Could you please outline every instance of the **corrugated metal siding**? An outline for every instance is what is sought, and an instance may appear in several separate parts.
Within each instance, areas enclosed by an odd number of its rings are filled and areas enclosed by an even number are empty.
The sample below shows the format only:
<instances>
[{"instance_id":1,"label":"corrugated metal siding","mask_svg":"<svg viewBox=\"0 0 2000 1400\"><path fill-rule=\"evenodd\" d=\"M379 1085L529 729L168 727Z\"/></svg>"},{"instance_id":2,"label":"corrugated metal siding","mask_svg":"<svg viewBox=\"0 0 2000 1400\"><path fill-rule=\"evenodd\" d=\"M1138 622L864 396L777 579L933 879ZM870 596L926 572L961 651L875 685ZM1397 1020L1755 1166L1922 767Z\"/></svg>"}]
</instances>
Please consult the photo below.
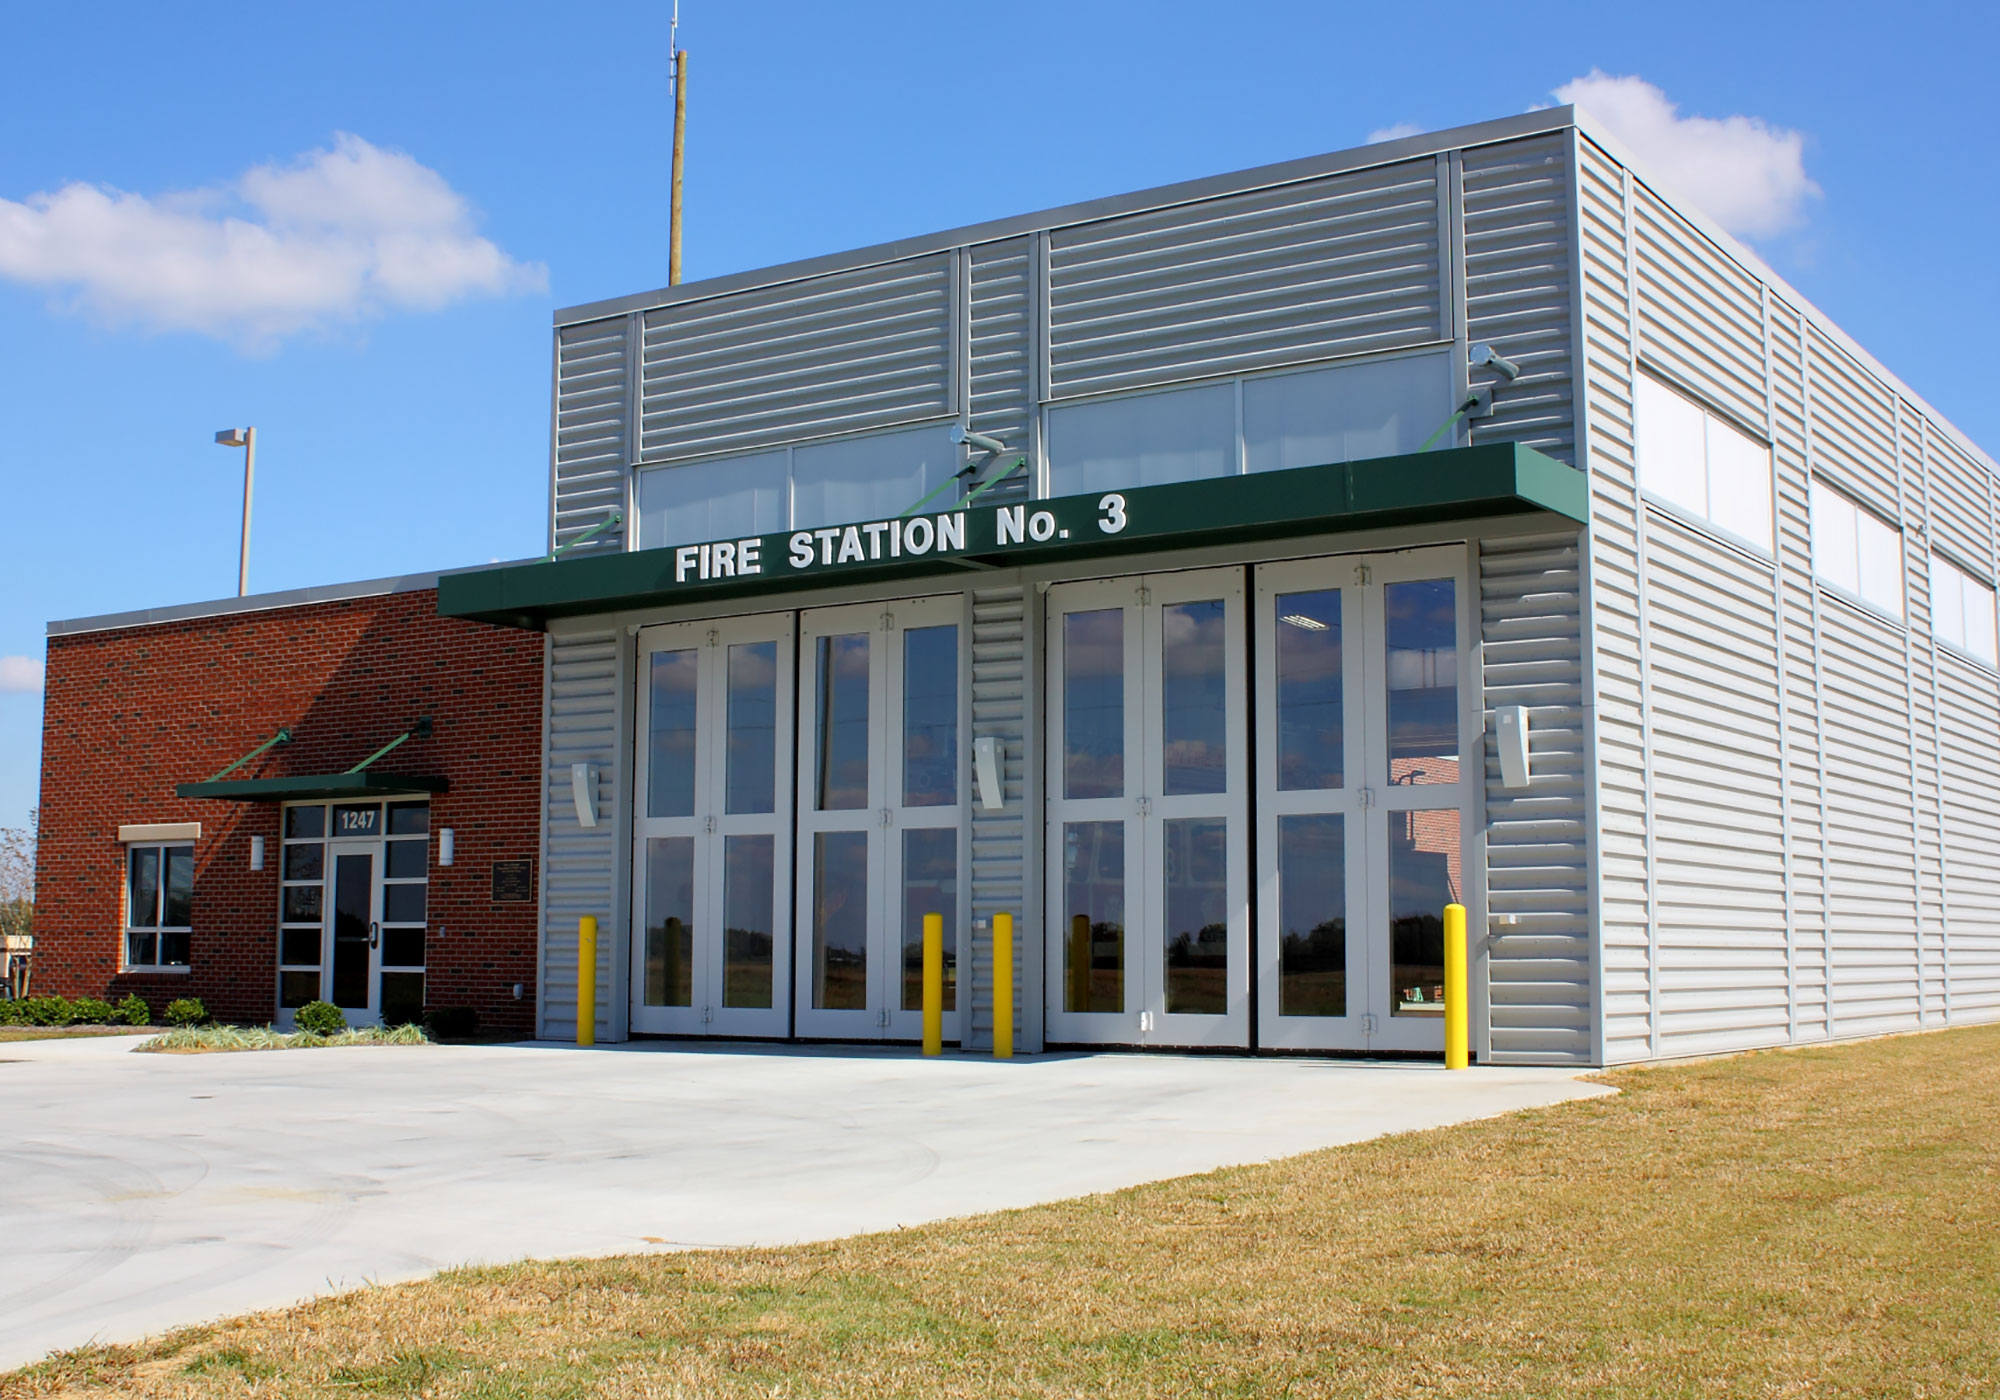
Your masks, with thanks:
<instances>
[{"instance_id":1,"label":"corrugated metal siding","mask_svg":"<svg viewBox=\"0 0 2000 1400\"><path fill-rule=\"evenodd\" d=\"M1472 422L1472 443L1521 442L1566 462L1575 464L1575 394L1571 358L1575 294L1570 263L1572 195L1568 141L1561 134L1467 150L1462 155L1464 294L1468 341L1491 343L1522 368L1517 380L1497 383L1493 413Z\"/></svg>"},{"instance_id":2,"label":"corrugated metal siding","mask_svg":"<svg viewBox=\"0 0 2000 1400\"><path fill-rule=\"evenodd\" d=\"M1438 162L1427 158L1056 230L1049 241L1050 395L1064 397L1265 368L1337 355L1410 346L1444 338Z\"/></svg>"},{"instance_id":3,"label":"corrugated metal siding","mask_svg":"<svg viewBox=\"0 0 2000 1400\"><path fill-rule=\"evenodd\" d=\"M632 337L631 318L622 316L563 328L557 332L554 449L553 544L564 545L626 505L630 424ZM623 549L623 525L602 531L577 548L579 553Z\"/></svg>"},{"instance_id":4,"label":"corrugated metal siding","mask_svg":"<svg viewBox=\"0 0 2000 1400\"><path fill-rule=\"evenodd\" d=\"M1992 582L1994 544L1989 503L1990 476L1972 458L1940 434L1928 433L1924 451L1929 492L1929 530L1936 541L1985 582Z\"/></svg>"},{"instance_id":5,"label":"corrugated metal siding","mask_svg":"<svg viewBox=\"0 0 2000 1400\"><path fill-rule=\"evenodd\" d=\"M624 669L619 658L626 639L621 631L586 631L551 636L544 735L545 777L542 956L539 1036L550 1039L574 1040L576 1020L578 920L587 914L599 918L597 1021L599 1039L615 1038L625 1020L614 999L624 980L617 975L622 946L617 919L623 904L618 887L618 843L626 825L616 819L628 720L621 702ZM572 793L571 764L584 761L596 765L599 825L587 830L577 820Z\"/></svg>"},{"instance_id":6,"label":"corrugated metal siding","mask_svg":"<svg viewBox=\"0 0 2000 1400\"><path fill-rule=\"evenodd\" d=\"M1569 534L1483 541L1479 550L1484 703L1489 736L1497 706L1526 705L1530 720L1531 784L1525 791L1502 787L1497 750L1489 741L1485 774L1490 1058L1496 1062L1589 1063L1593 1056L1591 1015L1593 963L1587 901L1586 758L1583 706L1579 537ZM1493 915L1511 916L1512 924L1494 924Z\"/></svg>"},{"instance_id":7,"label":"corrugated metal siding","mask_svg":"<svg viewBox=\"0 0 2000 1400\"><path fill-rule=\"evenodd\" d=\"M1756 280L1644 187L1635 183L1634 224L1641 357L1756 428L1765 418L1761 295Z\"/></svg>"},{"instance_id":8,"label":"corrugated metal siding","mask_svg":"<svg viewBox=\"0 0 2000 1400\"><path fill-rule=\"evenodd\" d=\"M1870 506L1894 524L1900 520L1895 449L1895 402L1888 389L1820 331L1808 326L1806 363L1811 382L1812 435L1815 472Z\"/></svg>"},{"instance_id":9,"label":"corrugated metal siding","mask_svg":"<svg viewBox=\"0 0 2000 1400\"><path fill-rule=\"evenodd\" d=\"M920 420L953 412L954 320L953 258L938 254L646 311L644 315L640 447L648 461L698 456Z\"/></svg>"},{"instance_id":10,"label":"corrugated metal siding","mask_svg":"<svg viewBox=\"0 0 2000 1400\"><path fill-rule=\"evenodd\" d=\"M1598 945L1603 1057L1608 1063L1642 1059L1651 1054L1652 1001L1651 908L1647 854L1647 728L1645 716L1643 607L1633 444L1632 357L1636 353L1628 195L1624 171L1588 141L1579 142L1578 219L1584 278L1580 296L1589 430L1585 453L1592 494L1586 565L1592 613L1589 623L1595 707L1592 726L1597 789Z\"/></svg>"},{"instance_id":11,"label":"corrugated metal siding","mask_svg":"<svg viewBox=\"0 0 2000 1400\"><path fill-rule=\"evenodd\" d=\"M969 406L971 428L998 438L1011 450L1028 454L1032 469L1017 473L981 497L982 503L1025 498L1033 485L1034 442L1031 427L1037 416L1033 388L1033 276L1030 239L1022 238L972 248L970 268Z\"/></svg>"},{"instance_id":12,"label":"corrugated metal siding","mask_svg":"<svg viewBox=\"0 0 2000 1400\"><path fill-rule=\"evenodd\" d=\"M1653 797L1658 1055L1709 1053L1785 1042L1790 1037L1777 623L1771 567L1650 509L1646 528Z\"/></svg>"},{"instance_id":13,"label":"corrugated metal siding","mask_svg":"<svg viewBox=\"0 0 2000 1400\"><path fill-rule=\"evenodd\" d=\"M1989 670L1943 652L1938 659L1943 828L1949 920L1942 958L1950 971L1945 993L1950 1020L1987 1020L2000 1012L2000 680Z\"/></svg>"},{"instance_id":14,"label":"corrugated metal siding","mask_svg":"<svg viewBox=\"0 0 2000 1400\"><path fill-rule=\"evenodd\" d=\"M1902 538L1908 580L1907 625L1904 633L1907 707L1919 917L1915 933L1920 1024L1929 1024L1943 1015L1943 930L1946 913L1939 795L1936 653L1929 575L1929 536L1932 496L1925 473L1922 421L1898 399L1895 440L1902 515L1909 525Z\"/></svg>"},{"instance_id":15,"label":"corrugated metal siding","mask_svg":"<svg viewBox=\"0 0 2000 1400\"><path fill-rule=\"evenodd\" d=\"M1015 921L1015 983L1017 1008L1040 996L1040 985L1028 978L1031 929L1027 905L1025 774L1026 732L1030 709L1026 660L1026 605L1024 588L1017 585L972 591L972 733L999 738L1003 744L1005 807L991 812L975 802L971 805L972 845L971 895L974 921L985 920L985 932L975 932L971 974L972 1046L991 1048L994 1028L992 917L999 912L1011 914ZM1016 1044L1025 1046L1025 1017L1016 1012Z\"/></svg>"},{"instance_id":16,"label":"corrugated metal siding","mask_svg":"<svg viewBox=\"0 0 2000 1400\"><path fill-rule=\"evenodd\" d=\"M1830 882L1829 992L1833 1034L1843 1036L1911 1028L1917 1023L1916 897L1915 840L1903 643L1898 627L1830 597L1821 604Z\"/></svg>"}]
</instances>

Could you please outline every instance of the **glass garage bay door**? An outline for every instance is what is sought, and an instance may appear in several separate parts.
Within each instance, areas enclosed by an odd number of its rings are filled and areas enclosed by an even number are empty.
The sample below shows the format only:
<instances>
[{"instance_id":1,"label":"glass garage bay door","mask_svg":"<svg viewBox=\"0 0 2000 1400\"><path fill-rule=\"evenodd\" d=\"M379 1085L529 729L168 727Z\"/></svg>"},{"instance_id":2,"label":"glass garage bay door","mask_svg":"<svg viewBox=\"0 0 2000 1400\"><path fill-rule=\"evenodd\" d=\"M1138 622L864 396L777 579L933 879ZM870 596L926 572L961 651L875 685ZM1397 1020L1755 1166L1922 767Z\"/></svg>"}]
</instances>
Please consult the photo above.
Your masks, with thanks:
<instances>
[{"instance_id":1,"label":"glass garage bay door","mask_svg":"<svg viewBox=\"0 0 2000 1400\"><path fill-rule=\"evenodd\" d=\"M650 627L640 633L639 690L640 729L636 770L632 1027L640 1033L775 1037L788 1035L791 953L782 918L789 901L794 642L790 614Z\"/></svg>"},{"instance_id":2,"label":"glass garage bay door","mask_svg":"<svg viewBox=\"0 0 2000 1400\"><path fill-rule=\"evenodd\" d=\"M1061 585L1048 589L1048 1035L1052 1042L1207 1046L1248 1045L1249 961L1243 572L1207 570Z\"/></svg>"}]
</instances>

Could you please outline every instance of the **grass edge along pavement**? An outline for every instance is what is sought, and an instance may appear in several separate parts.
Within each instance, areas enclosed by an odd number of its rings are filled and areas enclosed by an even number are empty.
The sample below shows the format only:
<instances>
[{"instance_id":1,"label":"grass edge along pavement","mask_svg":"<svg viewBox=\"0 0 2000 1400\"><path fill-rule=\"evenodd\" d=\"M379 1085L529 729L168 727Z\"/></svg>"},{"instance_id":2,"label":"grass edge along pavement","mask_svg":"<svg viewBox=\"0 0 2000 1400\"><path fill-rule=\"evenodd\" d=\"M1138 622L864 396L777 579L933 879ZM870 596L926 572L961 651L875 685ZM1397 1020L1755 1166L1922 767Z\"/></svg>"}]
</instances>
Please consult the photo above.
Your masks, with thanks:
<instances>
[{"instance_id":1,"label":"grass edge along pavement","mask_svg":"<svg viewBox=\"0 0 2000 1400\"><path fill-rule=\"evenodd\" d=\"M464 1270L183 1331L146 1344L81 1349L0 1378L0 1396L261 1396L1094 1395L1787 1396L1989 1396L2000 1392L2000 1025L1608 1072L1621 1093L1032 1208L796 1248L673 1253Z\"/></svg>"}]
</instances>

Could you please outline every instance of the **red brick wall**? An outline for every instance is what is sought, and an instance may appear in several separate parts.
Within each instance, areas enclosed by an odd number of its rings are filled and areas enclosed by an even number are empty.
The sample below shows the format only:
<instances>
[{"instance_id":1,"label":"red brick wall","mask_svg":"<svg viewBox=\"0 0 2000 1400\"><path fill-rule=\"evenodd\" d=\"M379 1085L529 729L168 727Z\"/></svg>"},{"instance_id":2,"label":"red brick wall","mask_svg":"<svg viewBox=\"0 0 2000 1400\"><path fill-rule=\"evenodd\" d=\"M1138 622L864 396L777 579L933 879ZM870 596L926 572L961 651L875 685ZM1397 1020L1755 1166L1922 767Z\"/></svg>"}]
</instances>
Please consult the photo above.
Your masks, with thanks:
<instances>
[{"instance_id":1,"label":"red brick wall","mask_svg":"<svg viewBox=\"0 0 2000 1400\"><path fill-rule=\"evenodd\" d=\"M432 798L431 828L455 830L455 866L439 868L432 836L426 998L430 1006L476 1006L483 1027L532 1033L536 948L535 905L490 903L491 862L537 856L543 638L539 635L438 618L432 590L50 638L48 646L33 991L74 996L137 993L158 1009L175 996L197 995L218 1018L263 1024L275 1015L280 809L276 804L180 800L175 783L204 780L288 725L296 737L230 777L266 777L343 772L428 714L435 736L408 740L375 771L443 774L452 788ZM189 973L121 973L123 850L116 837L121 823L199 821ZM249 870L251 835L268 841L264 871Z\"/></svg>"}]
</instances>

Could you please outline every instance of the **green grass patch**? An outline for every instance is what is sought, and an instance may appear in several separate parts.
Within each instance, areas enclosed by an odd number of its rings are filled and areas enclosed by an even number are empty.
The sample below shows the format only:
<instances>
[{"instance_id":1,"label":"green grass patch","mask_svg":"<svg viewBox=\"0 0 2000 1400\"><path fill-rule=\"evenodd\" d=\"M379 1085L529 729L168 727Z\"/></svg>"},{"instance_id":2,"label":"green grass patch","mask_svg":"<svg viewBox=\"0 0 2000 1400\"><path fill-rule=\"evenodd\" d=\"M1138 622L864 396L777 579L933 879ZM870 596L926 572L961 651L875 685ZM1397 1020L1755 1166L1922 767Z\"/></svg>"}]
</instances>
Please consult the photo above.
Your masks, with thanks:
<instances>
[{"instance_id":1,"label":"green grass patch","mask_svg":"<svg viewBox=\"0 0 2000 1400\"><path fill-rule=\"evenodd\" d=\"M87 1395L315 1400L366 1393L438 1397L933 1397L1402 1396L1681 1400L1696 1397L1989 1397L2000 1393L2000 1026L1608 1074L1623 1093L993 1216L798 1248L677 1253L464 1270L236 1320L156 1345L88 1349L0 1378L0 1396Z\"/></svg>"}]
</instances>

